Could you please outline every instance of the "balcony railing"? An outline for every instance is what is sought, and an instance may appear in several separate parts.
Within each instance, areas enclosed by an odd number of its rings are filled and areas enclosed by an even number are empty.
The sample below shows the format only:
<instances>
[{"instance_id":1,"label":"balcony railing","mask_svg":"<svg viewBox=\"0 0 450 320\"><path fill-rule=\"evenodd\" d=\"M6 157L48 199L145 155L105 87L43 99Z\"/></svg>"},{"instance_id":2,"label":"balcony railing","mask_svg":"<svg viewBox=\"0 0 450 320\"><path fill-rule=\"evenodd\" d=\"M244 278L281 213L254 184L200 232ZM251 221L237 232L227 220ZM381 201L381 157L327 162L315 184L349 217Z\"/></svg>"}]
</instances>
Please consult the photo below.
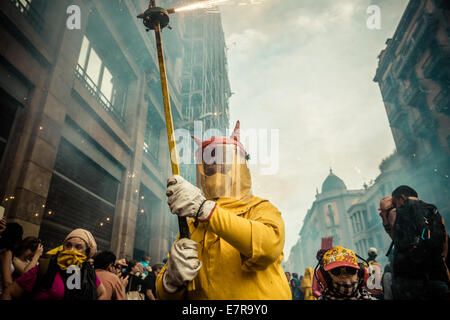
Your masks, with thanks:
<instances>
[{"instance_id":1,"label":"balcony railing","mask_svg":"<svg viewBox=\"0 0 450 320\"><path fill-rule=\"evenodd\" d=\"M450 91L444 89L443 91L441 88L441 92L437 95L433 101L434 106L437 111L445 114L450 115Z\"/></svg>"},{"instance_id":2,"label":"balcony railing","mask_svg":"<svg viewBox=\"0 0 450 320\"><path fill-rule=\"evenodd\" d=\"M391 127L402 130L403 132L402 128L403 130L407 124L407 115L405 111L397 104L396 103L396 108L392 113L390 119Z\"/></svg>"},{"instance_id":3,"label":"balcony railing","mask_svg":"<svg viewBox=\"0 0 450 320\"><path fill-rule=\"evenodd\" d=\"M394 72L397 77L401 79L405 79L412 70L417 61L418 56L424 49L429 41L433 41L434 33L437 27L437 22L435 18L432 14L424 14L422 19L418 21L417 26L408 42L405 43L401 51L401 56L400 60L394 68Z\"/></svg>"},{"instance_id":4,"label":"balcony railing","mask_svg":"<svg viewBox=\"0 0 450 320\"><path fill-rule=\"evenodd\" d=\"M23 14L27 17L30 23L36 30L36 31L40 33L42 31L44 23L44 20L40 14L29 0L10 0L11 3Z\"/></svg>"},{"instance_id":5,"label":"balcony railing","mask_svg":"<svg viewBox=\"0 0 450 320\"><path fill-rule=\"evenodd\" d=\"M395 96L398 92L398 89L390 74L386 79L382 86L383 96L384 100L388 102L392 102L395 100Z\"/></svg>"},{"instance_id":6,"label":"balcony railing","mask_svg":"<svg viewBox=\"0 0 450 320\"><path fill-rule=\"evenodd\" d=\"M436 17L435 17L433 13L425 13L422 17L414 35L415 44L414 49L416 51L423 51L423 47L430 41L434 38L438 25L438 21Z\"/></svg>"},{"instance_id":7,"label":"balcony railing","mask_svg":"<svg viewBox=\"0 0 450 320\"><path fill-rule=\"evenodd\" d=\"M393 67L393 71L397 79L406 79L408 75L413 69L413 65L411 60L407 60L405 56L400 56L398 63L397 61Z\"/></svg>"},{"instance_id":8,"label":"balcony railing","mask_svg":"<svg viewBox=\"0 0 450 320\"><path fill-rule=\"evenodd\" d=\"M435 80L448 79L450 78L450 54L446 53L440 45L436 41L430 51L430 55L424 63L422 67L423 71L425 77Z\"/></svg>"},{"instance_id":9,"label":"balcony railing","mask_svg":"<svg viewBox=\"0 0 450 320\"><path fill-rule=\"evenodd\" d=\"M426 95L422 90L420 87L420 83L416 80L414 80L410 82L409 86L404 89L403 98L404 103L413 107L422 108L424 108L427 103L426 96Z\"/></svg>"},{"instance_id":10,"label":"balcony railing","mask_svg":"<svg viewBox=\"0 0 450 320\"><path fill-rule=\"evenodd\" d=\"M109 99L102 93L100 89L93 80L89 77L84 69L79 65L77 65L75 74L78 79L81 80L85 87L96 99L105 110L112 114L114 119L123 127L125 125L124 114L124 103L123 99L117 99L121 105L113 105Z\"/></svg>"}]
</instances>

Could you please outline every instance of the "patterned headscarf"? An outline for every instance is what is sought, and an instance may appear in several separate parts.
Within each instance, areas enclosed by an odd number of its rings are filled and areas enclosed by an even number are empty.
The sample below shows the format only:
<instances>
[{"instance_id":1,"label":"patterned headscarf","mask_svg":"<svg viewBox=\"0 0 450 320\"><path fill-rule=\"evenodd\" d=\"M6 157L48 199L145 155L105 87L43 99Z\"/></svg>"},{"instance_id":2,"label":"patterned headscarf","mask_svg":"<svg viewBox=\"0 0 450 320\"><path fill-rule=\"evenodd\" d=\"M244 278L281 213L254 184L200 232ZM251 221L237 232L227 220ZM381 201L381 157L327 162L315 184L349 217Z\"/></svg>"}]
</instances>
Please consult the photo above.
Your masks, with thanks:
<instances>
[{"instance_id":1,"label":"patterned headscarf","mask_svg":"<svg viewBox=\"0 0 450 320\"><path fill-rule=\"evenodd\" d=\"M82 229L76 229L74 230L68 234L64 240L64 242L72 238L76 237L80 238L86 242L88 250L89 249L89 255L88 253L87 257L90 258L96 253L97 249L96 241L95 240L93 236L89 231Z\"/></svg>"}]
</instances>

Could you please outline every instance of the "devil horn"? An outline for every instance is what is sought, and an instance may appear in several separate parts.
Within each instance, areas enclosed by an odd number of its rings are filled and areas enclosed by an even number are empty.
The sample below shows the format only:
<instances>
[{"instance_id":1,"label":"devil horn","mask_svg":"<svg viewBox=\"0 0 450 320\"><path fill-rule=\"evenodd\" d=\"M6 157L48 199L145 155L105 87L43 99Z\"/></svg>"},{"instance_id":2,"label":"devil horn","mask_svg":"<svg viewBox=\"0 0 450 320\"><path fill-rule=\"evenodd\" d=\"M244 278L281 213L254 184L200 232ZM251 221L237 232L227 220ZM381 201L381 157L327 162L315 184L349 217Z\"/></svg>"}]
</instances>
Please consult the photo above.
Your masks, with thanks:
<instances>
[{"instance_id":1,"label":"devil horn","mask_svg":"<svg viewBox=\"0 0 450 320\"><path fill-rule=\"evenodd\" d=\"M197 146L201 146L203 142L202 141L200 138L193 136L191 136L194 140L197 145Z\"/></svg>"},{"instance_id":2,"label":"devil horn","mask_svg":"<svg viewBox=\"0 0 450 320\"><path fill-rule=\"evenodd\" d=\"M239 119L236 123L235 130L234 128L233 132L231 136L231 139L233 139L237 141L240 141L240 122Z\"/></svg>"}]
</instances>

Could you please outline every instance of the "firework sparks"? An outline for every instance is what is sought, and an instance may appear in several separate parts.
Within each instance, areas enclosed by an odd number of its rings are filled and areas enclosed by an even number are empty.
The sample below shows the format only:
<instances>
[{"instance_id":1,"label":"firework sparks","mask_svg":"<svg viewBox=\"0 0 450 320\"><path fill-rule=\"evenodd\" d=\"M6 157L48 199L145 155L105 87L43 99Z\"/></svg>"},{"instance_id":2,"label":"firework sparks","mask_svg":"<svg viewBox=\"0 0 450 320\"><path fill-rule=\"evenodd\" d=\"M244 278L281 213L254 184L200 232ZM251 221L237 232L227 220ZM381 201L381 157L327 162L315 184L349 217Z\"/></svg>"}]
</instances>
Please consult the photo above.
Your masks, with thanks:
<instances>
[{"instance_id":1,"label":"firework sparks","mask_svg":"<svg viewBox=\"0 0 450 320\"><path fill-rule=\"evenodd\" d=\"M222 4L229 1L230 0L210 0L206 1L196 2L179 8L175 8L175 12L180 12L193 10L200 9L206 9L211 8L214 6Z\"/></svg>"}]
</instances>

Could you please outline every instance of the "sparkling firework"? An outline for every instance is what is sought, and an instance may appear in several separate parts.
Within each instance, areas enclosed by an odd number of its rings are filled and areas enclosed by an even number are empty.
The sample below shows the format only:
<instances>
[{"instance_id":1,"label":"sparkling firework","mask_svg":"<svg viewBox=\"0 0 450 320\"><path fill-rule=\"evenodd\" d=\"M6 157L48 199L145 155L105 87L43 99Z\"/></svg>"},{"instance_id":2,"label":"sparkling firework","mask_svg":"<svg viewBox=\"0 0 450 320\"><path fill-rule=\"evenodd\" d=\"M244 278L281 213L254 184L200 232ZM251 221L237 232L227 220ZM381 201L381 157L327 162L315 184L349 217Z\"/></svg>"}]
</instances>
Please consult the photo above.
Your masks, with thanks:
<instances>
[{"instance_id":1,"label":"sparkling firework","mask_svg":"<svg viewBox=\"0 0 450 320\"><path fill-rule=\"evenodd\" d=\"M230 0L210 0L206 1L196 2L179 8L175 8L175 12L180 12L193 10L200 9L206 9L211 8L214 6L222 4L229 1Z\"/></svg>"}]
</instances>

